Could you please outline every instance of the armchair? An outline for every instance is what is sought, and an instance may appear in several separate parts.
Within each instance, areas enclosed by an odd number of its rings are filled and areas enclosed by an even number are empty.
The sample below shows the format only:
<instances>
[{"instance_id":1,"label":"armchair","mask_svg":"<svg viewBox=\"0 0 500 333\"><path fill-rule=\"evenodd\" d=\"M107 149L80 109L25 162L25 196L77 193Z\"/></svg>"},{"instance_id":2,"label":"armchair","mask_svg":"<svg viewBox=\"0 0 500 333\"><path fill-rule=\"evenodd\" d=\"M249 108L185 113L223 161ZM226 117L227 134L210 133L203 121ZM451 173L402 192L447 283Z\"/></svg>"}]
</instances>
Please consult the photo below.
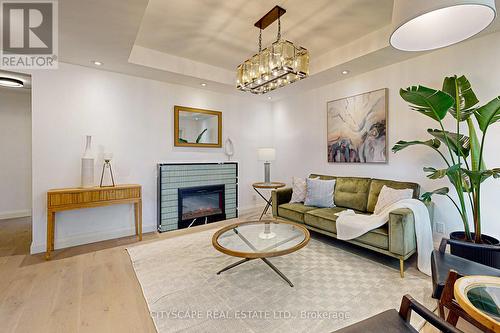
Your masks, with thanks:
<instances>
[{"instance_id":1,"label":"armchair","mask_svg":"<svg viewBox=\"0 0 500 333\"><path fill-rule=\"evenodd\" d=\"M402 300L399 312L393 309L385 311L377 315L342 329L335 331L337 333L356 333L360 332L371 333L396 333L411 332L416 333L418 331L410 325L411 311L414 311L428 322L439 330L446 333L460 333L462 332L426 308L421 304L413 299L410 295L405 295Z\"/></svg>"},{"instance_id":2,"label":"armchair","mask_svg":"<svg viewBox=\"0 0 500 333\"><path fill-rule=\"evenodd\" d=\"M457 272L461 275L487 275L500 277L500 270L481 264L447 253L446 252L446 246L456 241L444 238L443 238L441 242L438 250L434 250L431 255L431 266L432 274L433 292L432 297L436 299L440 299L450 270L453 270Z\"/></svg>"}]
</instances>

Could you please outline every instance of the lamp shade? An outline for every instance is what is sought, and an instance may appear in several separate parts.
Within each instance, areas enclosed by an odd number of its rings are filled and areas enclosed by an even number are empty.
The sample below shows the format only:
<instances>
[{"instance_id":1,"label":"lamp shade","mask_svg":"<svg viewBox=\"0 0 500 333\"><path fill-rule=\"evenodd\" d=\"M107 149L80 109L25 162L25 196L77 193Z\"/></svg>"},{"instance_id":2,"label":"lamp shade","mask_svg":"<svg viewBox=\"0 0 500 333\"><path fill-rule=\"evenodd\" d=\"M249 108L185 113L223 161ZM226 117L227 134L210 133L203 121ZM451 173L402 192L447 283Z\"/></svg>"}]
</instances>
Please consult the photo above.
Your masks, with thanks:
<instances>
[{"instance_id":1,"label":"lamp shade","mask_svg":"<svg viewBox=\"0 0 500 333\"><path fill-rule=\"evenodd\" d=\"M113 153L109 152L104 152L103 155L103 159L106 161L111 161L113 158Z\"/></svg>"},{"instance_id":2,"label":"lamp shade","mask_svg":"<svg viewBox=\"0 0 500 333\"><path fill-rule=\"evenodd\" d=\"M258 157L259 161L274 161L275 159L275 149L273 148L259 148L258 151Z\"/></svg>"},{"instance_id":3,"label":"lamp shade","mask_svg":"<svg viewBox=\"0 0 500 333\"><path fill-rule=\"evenodd\" d=\"M24 85L23 81L17 79L5 77L0 77L0 86L2 86L12 88L19 88L24 86Z\"/></svg>"},{"instance_id":4,"label":"lamp shade","mask_svg":"<svg viewBox=\"0 0 500 333\"><path fill-rule=\"evenodd\" d=\"M441 48L463 41L477 34L489 26L496 16L495 0L395 0L393 9L392 26L392 34L390 38L390 44L397 49L405 51L423 51Z\"/></svg>"}]
</instances>

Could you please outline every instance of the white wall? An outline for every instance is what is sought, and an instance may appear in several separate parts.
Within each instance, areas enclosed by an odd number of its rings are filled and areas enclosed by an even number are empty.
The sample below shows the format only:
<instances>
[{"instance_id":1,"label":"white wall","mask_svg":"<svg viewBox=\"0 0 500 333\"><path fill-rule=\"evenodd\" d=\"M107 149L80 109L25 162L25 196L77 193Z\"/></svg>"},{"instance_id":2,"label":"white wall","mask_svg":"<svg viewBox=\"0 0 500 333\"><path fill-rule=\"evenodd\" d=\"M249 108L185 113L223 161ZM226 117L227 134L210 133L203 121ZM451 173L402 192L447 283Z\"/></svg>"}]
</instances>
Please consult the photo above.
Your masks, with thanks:
<instances>
[{"instance_id":1,"label":"white wall","mask_svg":"<svg viewBox=\"0 0 500 333\"><path fill-rule=\"evenodd\" d=\"M58 70L37 71L33 75L33 236L32 253L40 252L45 250L46 214L46 190L53 188L80 186L80 158L84 148L84 135L92 134L94 150L98 156L96 164L96 185L102 165L102 150L114 153L113 166L116 181L120 183L138 183L143 185L143 222L144 232L156 230L156 166L158 162L187 161L222 161L227 160L222 149L173 148L173 106L178 105L223 111L223 140L230 136L235 146L234 160L240 162L239 201L240 209L252 207L257 203L253 199L251 183L262 178L262 165L257 160L256 149L260 146L268 146L271 138L271 107L269 103L255 103L251 98L223 94L113 73L62 63ZM58 213L56 219L56 248L91 242L134 233L132 207L124 205Z\"/></svg>"},{"instance_id":2,"label":"white wall","mask_svg":"<svg viewBox=\"0 0 500 333\"><path fill-rule=\"evenodd\" d=\"M294 176L305 176L311 172L345 176L362 176L415 181L422 185L424 191L446 186L446 181L439 182L428 180L422 170L424 166L442 167L443 163L433 152L422 148L410 148L397 154L389 153L389 163L385 165L327 164L326 125L326 105L328 101L382 88L389 88L389 114L388 137L390 149L398 140L422 139L427 137L426 128L436 128L436 123L431 119L410 110L399 94L399 89L418 84L437 88L441 87L443 78L454 74L467 76L480 100L483 104L500 94L500 66L498 62L500 58L500 33L495 33L403 62L392 65L288 98L273 103L274 142L277 150L276 170L273 174L279 174L281 179L288 181ZM500 194L500 180L490 180L484 185L483 198L483 232L500 238L500 226L498 214L498 198ZM437 200L436 220L445 223L447 232L463 229L459 216L447 200ZM500 140L500 123L490 130L485 158L488 167L500 167L500 151L498 147Z\"/></svg>"},{"instance_id":3,"label":"white wall","mask_svg":"<svg viewBox=\"0 0 500 333\"><path fill-rule=\"evenodd\" d=\"M5 218L27 216L31 215L31 98L29 90L20 89L4 88L0 87L0 198L0 219Z\"/></svg>"},{"instance_id":4,"label":"white wall","mask_svg":"<svg viewBox=\"0 0 500 333\"><path fill-rule=\"evenodd\" d=\"M417 181L427 190L444 186L446 181L438 182L427 180L422 170L422 166L441 166L441 160L422 147L390 155L388 165L335 165L326 163L326 101L386 87L389 88L389 148L401 139L420 139L426 137L426 128L435 127L434 121L411 111L398 94L399 89L416 83L439 88L445 75L465 74L472 83L477 95L483 103L500 94L500 68L497 61L500 57L500 33L473 40L297 95L272 103L256 103L252 98L222 94L61 63L59 70L33 72L33 154L33 253L44 251L46 224L46 190L54 188L80 185L80 159L84 146L84 135L94 135L94 150L98 155L96 166L96 183L100 172L103 150L114 152L113 166L118 183L139 183L143 185L143 208L144 230L151 231L156 229L156 166L158 162L181 161L220 161L226 159L222 149L190 149L173 147L173 104L223 111L223 139L231 137L235 145L235 160L240 161L240 209L248 208L261 203L254 200L251 182L262 179L262 164L257 161L256 147L276 146L277 158L272 167L273 179L288 181L295 175L306 175L312 172L340 175L363 176ZM56 231L56 248L91 242L126 235L133 234L133 211L127 205L58 213ZM500 238L500 227L495 209L495 202L500 192L500 182L491 180L484 185L483 204L483 232ZM446 223L447 232L461 228L458 216L447 201L438 199L436 220ZM495 144L500 140L500 125L489 133L489 143L486 150L486 162L491 167L500 166L500 155Z\"/></svg>"}]
</instances>

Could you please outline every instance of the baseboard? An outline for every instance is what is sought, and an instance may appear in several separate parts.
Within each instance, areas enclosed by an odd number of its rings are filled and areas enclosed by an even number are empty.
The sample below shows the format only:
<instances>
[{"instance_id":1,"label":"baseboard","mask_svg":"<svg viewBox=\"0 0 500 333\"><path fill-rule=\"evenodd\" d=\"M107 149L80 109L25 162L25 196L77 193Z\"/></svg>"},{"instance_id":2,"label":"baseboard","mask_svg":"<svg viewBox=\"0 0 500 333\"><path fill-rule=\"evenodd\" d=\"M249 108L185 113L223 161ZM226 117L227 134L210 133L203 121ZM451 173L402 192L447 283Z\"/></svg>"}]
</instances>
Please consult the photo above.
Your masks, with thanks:
<instances>
[{"instance_id":1,"label":"baseboard","mask_svg":"<svg viewBox=\"0 0 500 333\"><path fill-rule=\"evenodd\" d=\"M0 220L10 219L17 218L26 217L30 217L31 215L31 210L29 209L25 210L12 211L4 212L0 212Z\"/></svg>"},{"instance_id":2,"label":"baseboard","mask_svg":"<svg viewBox=\"0 0 500 333\"><path fill-rule=\"evenodd\" d=\"M118 229L102 232L95 232L75 235L61 239L56 239L55 245L55 249L60 249L75 246L93 243L106 240L129 236L135 234L135 228L124 228L122 229ZM264 205L256 205L252 206L248 206L243 208L239 208L239 215L261 211L264 207ZM46 243L37 243L33 242L31 245L31 254L41 253L46 251ZM144 233L157 231L156 223L143 227L143 231Z\"/></svg>"},{"instance_id":3,"label":"baseboard","mask_svg":"<svg viewBox=\"0 0 500 333\"><path fill-rule=\"evenodd\" d=\"M87 244L118 238L134 235L135 233L135 228L125 228L119 229L111 230L103 232L95 232L75 235L61 239L56 239L55 244L55 249L61 249L81 245ZM46 243L36 243L32 242L30 251L32 255L33 254L41 253L46 251ZM143 233L153 232L157 230L156 223L152 225L144 226L143 229Z\"/></svg>"}]
</instances>

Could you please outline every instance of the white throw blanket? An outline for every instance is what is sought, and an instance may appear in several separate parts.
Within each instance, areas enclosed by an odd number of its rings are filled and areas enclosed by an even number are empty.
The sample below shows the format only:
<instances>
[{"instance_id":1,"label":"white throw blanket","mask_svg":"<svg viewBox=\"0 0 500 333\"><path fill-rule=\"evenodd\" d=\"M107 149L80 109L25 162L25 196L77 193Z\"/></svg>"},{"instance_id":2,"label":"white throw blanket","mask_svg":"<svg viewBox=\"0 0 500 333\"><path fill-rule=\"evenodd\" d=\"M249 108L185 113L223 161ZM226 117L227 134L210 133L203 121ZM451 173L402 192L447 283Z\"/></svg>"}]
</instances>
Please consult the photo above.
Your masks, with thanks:
<instances>
[{"instance_id":1,"label":"white throw blanket","mask_svg":"<svg viewBox=\"0 0 500 333\"><path fill-rule=\"evenodd\" d=\"M389 213L397 209L406 208L412 210L415 221L415 230L417 242L418 262L418 269L429 276L431 275L431 267L430 263L431 253L434 249L433 244L432 231L428 209L421 201L414 199L404 199L390 205L378 214L368 215L357 214L351 210L344 211L337 214L338 217L336 222L337 238L343 240L350 240L358 237L370 231L380 227L389 221Z\"/></svg>"}]
</instances>

